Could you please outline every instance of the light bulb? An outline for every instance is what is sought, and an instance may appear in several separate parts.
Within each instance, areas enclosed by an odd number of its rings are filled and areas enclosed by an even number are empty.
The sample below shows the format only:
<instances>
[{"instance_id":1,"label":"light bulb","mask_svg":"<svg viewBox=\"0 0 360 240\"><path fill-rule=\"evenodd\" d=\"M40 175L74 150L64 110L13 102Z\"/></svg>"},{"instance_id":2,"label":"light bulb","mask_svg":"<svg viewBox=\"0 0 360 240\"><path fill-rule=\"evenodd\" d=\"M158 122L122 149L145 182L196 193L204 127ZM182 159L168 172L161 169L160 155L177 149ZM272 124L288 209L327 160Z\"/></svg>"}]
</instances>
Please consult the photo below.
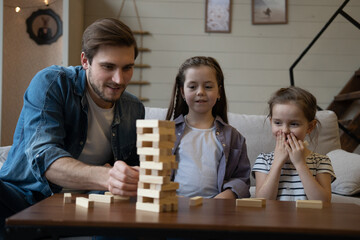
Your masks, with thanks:
<instances>
[{"instance_id":1,"label":"light bulb","mask_svg":"<svg viewBox=\"0 0 360 240\"><path fill-rule=\"evenodd\" d=\"M20 12L21 8L20 7L16 7L15 10L15 12L18 12L16 13Z\"/></svg>"}]
</instances>

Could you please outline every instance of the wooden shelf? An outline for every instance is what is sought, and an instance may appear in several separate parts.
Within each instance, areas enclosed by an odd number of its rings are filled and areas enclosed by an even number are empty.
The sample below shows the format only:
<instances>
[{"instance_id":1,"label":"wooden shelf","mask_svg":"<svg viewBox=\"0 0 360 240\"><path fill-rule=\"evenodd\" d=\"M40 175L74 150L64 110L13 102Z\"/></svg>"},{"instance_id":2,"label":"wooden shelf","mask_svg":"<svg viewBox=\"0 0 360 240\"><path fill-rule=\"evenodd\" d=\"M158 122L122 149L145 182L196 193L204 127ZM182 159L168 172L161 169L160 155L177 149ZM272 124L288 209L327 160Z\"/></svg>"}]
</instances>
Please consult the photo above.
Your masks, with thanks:
<instances>
[{"instance_id":1,"label":"wooden shelf","mask_svg":"<svg viewBox=\"0 0 360 240\"><path fill-rule=\"evenodd\" d=\"M149 52L152 51L148 48L138 47L138 51L141 52Z\"/></svg>"},{"instance_id":2,"label":"wooden shelf","mask_svg":"<svg viewBox=\"0 0 360 240\"><path fill-rule=\"evenodd\" d=\"M133 31L133 34L138 35L149 35L151 34L147 31Z\"/></svg>"},{"instance_id":3,"label":"wooden shelf","mask_svg":"<svg viewBox=\"0 0 360 240\"><path fill-rule=\"evenodd\" d=\"M147 98L140 97L140 99L139 97L140 101L145 102L150 100Z\"/></svg>"},{"instance_id":4,"label":"wooden shelf","mask_svg":"<svg viewBox=\"0 0 360 240\"><path fill-rule=\"evenodd\" d=\"M137 68L150 68L150 65L146 64L135 64L134 67Z\"/></svg>"},{"instance_id":5,"label":"wooden shelf","mask_svg":"<svg viewBox=\"0 0 360 240\"><path fill-rule=\"evenodd\" d=\"M130 80L129 85L148 85L151 83L147 81L131 81Z\"/></svg>"}]
</instances>

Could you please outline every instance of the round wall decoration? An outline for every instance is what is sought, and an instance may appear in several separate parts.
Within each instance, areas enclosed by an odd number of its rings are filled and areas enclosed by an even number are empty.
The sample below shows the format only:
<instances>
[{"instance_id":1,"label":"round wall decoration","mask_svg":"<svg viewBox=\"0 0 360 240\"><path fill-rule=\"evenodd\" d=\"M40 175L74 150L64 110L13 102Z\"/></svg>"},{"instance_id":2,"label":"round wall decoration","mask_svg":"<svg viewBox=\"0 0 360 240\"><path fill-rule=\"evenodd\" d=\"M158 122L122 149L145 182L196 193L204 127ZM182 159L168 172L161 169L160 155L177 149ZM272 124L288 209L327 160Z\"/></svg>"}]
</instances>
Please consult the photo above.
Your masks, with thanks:
<instances>
[{"instance_id":1,"label":"round wall decoration","mask_svg":"<svg viewBox=\"0 0 360 240\"><path fill-rule=\"evenodd\" d=\"M27 30L31 39L33 39L37 44L41 45L46 44L50 44L56 41L62 34L62 22L59 16L51 9L40 9L34 12L33 12L31 16L26 20Z\"/></svg>"}]
</instances>

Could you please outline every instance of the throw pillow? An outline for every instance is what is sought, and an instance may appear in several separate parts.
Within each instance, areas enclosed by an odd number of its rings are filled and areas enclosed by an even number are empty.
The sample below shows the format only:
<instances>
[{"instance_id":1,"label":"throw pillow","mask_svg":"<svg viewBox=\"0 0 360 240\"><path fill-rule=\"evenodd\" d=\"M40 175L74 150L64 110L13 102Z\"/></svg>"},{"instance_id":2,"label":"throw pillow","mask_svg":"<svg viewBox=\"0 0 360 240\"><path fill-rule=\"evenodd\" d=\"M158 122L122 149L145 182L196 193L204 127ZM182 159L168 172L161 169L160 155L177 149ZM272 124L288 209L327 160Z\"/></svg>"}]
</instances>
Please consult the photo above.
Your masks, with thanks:
<instances>
[{"instance_id":1,"label":"throw pillow","mask_svg":"<svg viewBox=\"0 0 360 240\"><path fill-rule=\"evenodd\" d=\"M330 151L327 155L330 159L335 172L336 177L337 177L335 181L331 184L333 193L347 196L354 195L360 192L360 156L359 154L347 152L341 149Z\"/></svg>"}]
</instances>

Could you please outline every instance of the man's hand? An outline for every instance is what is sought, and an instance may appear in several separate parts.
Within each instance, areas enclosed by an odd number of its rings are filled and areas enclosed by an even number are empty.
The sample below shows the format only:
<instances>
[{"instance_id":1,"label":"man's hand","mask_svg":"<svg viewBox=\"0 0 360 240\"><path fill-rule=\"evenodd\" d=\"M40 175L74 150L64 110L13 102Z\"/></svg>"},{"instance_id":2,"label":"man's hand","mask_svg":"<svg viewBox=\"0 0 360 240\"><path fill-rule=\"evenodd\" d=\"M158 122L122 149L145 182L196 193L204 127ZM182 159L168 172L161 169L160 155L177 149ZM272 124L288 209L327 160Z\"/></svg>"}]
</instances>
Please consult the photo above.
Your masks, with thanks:
<instances>
[{"instance_id":1,"label":"man's hand","mask_svg":"<svg viewBox=\"0 0 360 240\"><path fill-rule=\"evenodd\" d=\"M108 180L108 188L111 193L115 195L130 196L135 196L137 195L137 191L139 178L139 168L138 166L132 167L127 165L125 162L121 161L116 161L113 167L110 171L109 174L110 176Z\"/></svg>"}]
</instances>

